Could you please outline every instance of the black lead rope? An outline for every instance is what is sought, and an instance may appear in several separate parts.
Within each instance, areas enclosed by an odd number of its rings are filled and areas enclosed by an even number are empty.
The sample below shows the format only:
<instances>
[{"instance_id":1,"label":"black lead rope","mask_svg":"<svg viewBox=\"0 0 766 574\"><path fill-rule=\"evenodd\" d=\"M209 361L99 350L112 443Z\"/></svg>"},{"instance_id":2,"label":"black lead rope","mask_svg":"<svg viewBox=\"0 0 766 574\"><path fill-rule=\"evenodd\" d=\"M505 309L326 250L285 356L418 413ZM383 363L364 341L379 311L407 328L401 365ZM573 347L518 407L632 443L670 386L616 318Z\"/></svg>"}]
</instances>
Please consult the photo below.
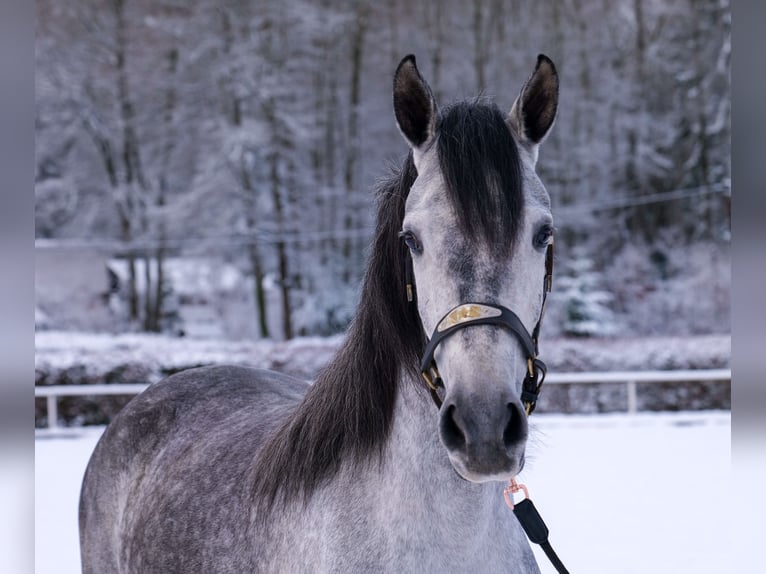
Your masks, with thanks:
<instances>
[{"instance_id":1,"label":"black lead rope","mask_svg":"<svg viewBox=\"0 0 766 574\"><path fill-rule=\"evenodd\" d=\"M570 574L553 549L548 540L549 531L545 523L529 497L528 491L525 485L516 483L515 479L511 479L503 492L506 503L511 509L524 530L530 541L539 545L551 562L559 574ZM523 491L525 498L518 503L513 502L513 492Z\"/></svg>"},{"instance_id":2,"label":"black lead rope","mask_svg":"<svg viewBox=\"0 0 766 574\"><path fill-rule=\"evenodd\" d=\"M549 530L530 498L526 498L513 506L513 512L530 540L540 546L556 570L560 574L569 574L569 572L563 564L553 549L548 539Z\"/></svg>"}]
</instances>

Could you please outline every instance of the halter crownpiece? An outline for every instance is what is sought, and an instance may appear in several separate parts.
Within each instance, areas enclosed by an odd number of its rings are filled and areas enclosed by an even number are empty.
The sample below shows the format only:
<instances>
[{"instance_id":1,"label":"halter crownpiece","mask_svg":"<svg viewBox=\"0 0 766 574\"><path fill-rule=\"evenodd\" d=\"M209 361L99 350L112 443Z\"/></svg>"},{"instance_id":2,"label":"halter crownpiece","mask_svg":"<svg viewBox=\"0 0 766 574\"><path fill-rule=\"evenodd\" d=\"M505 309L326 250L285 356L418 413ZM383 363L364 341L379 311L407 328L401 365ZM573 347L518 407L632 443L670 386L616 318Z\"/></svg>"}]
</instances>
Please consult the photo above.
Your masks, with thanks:
<instances>
[{"instance_id":1,"label":"halter crownpiece","mask_svg":"<svg viewBox=\"0 0 766 574\"><path fill-rule=\"evenodd\" d=\"M432 398L438 409L442 407L442 401L438 392L444 385L434 358L436 349L442 341L457 331L471 326L484 325L495 325L507 328L514 334L524 350L527 362L527 373L523 382L521 398L528 416L533 412L548 368L538 357L538 338L547 296L552 287L553 257L553 242L547 247L543 299L539 319L530 335L517 315L509 309L500 305L485 303L463 303L450 310L438 323L425 349L420 366L421 373L428 387ZM411 268L411 258L407 265L407 292L409 302L414 300L414 280Z\"/></svg>"}]
</instances>

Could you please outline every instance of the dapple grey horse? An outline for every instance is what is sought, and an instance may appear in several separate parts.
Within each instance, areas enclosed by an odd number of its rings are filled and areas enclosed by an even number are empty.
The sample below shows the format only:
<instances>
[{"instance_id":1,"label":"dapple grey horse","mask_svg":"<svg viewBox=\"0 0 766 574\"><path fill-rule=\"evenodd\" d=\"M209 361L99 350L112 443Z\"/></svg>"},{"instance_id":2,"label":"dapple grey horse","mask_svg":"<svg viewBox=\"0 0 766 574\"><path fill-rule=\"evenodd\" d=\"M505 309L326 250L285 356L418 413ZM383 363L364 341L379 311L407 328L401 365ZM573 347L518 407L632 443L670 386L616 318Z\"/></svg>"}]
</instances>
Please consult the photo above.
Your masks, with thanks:
<instances>
[{"instance_id":1,"label":"dapple grey horse","mask_svg":"<svg viewBox=\"0 0 766 574\"><path fill-rule=\"evenodd\" d=\"M399 64L394 77L393 103L398 126L411 149L402 167L380 186L376 229L357 314L337 355L311 384L276 373L235 366L206 367L181 372L155 384L131 401L106 429L93 454L84 477L80 503L80 534L83 571L88 574L303 572L498 572L531 573L539 571L524 532L502 500L503 483L523 468L528 425L521 394L531 363L518 334L498 324L474 324L446 338L442 330L483 314L494 315L507 308L527 332L539 322L544 302L545 257L554 230L548 194L535 171L539 145L555 121L559 83L553 63L543 55L508 113L483 98L439 108L410 55ZM443 337L432 353L434 366L438 363L438 383L424 384L420 362L431 334Z\"/></svg>"}]
</instances>

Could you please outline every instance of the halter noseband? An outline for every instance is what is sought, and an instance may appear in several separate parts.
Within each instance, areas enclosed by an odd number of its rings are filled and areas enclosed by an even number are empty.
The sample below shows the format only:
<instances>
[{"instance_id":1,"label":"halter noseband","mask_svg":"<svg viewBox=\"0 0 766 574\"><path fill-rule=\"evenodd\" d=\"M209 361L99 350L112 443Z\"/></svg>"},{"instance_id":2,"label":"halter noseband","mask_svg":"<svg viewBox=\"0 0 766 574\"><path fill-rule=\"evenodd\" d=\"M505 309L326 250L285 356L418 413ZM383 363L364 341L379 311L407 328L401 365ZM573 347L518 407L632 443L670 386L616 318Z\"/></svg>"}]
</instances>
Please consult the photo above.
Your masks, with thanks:
<instances>
[{"instance_id":1,"label":"halter noseband","mask_svg":"<svg viewBox=\"0 0 766 574\"><path fill-rule=\"evenodd\" d=\"M553 242L547 246L543 299L539 319L530 335L517 315L512 311L501 305L482 303L463 303L450 310L438 323L426 347L420 366L421 372L437 408L441 408L442 402L437 390L445 388L434 358L435 350L443 340L458 331L467 327L479 325L497 325L509 329L516 337L525 353L527 361L527 373L523 382L521 398L528 416L533 412L547 371L546 365L538 357L538 338L547 296L552 287L553 259ZM414 278L411 256L408 256L406 277L408 301L413 302L415 298Z\"/></svg>"}]
</instances>

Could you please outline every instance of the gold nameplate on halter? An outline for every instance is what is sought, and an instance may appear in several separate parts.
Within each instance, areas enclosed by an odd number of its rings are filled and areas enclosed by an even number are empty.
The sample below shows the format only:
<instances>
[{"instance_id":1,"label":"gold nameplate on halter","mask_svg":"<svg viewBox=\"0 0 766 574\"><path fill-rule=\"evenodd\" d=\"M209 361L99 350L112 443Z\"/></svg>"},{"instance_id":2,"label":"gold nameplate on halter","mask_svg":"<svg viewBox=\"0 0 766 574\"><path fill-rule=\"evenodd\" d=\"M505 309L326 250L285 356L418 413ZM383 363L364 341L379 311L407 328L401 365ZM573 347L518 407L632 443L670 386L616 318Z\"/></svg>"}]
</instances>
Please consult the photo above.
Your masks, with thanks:
<instances>
[{"instance_id":1,"label":"gold nameplate on halter","mask_svg":"<svg viewBox=\"0 0 766 574\"><path fill-rule=\"evenodd\" d=\"M481 304L463 304L452 310L437 326L437 331L441 332L451 327L477 319L489 317L499 317L502 313L499 309Z\"/></svg>"}]
</instances>

